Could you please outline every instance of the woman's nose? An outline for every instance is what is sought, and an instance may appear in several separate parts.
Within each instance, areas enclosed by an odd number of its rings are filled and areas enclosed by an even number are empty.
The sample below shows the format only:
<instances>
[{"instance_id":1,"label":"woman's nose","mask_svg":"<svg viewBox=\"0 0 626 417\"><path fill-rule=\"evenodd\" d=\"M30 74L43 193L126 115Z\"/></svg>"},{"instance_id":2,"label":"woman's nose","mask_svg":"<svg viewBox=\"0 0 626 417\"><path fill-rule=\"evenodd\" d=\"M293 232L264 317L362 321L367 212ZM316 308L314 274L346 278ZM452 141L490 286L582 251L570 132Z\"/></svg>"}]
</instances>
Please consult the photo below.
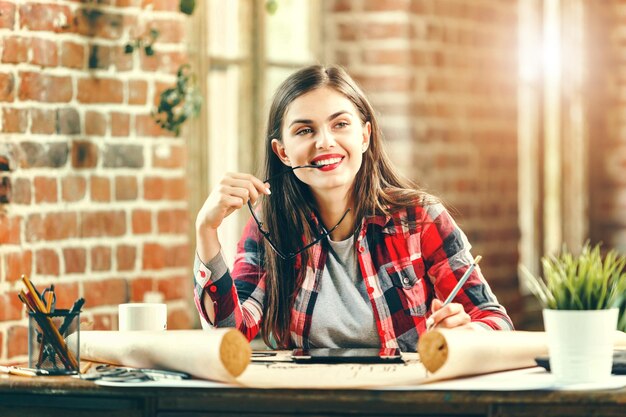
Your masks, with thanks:
<instances>
[{"instance_id":1,"label":"woman's nose","mask_svg":"<svg viewBox=\"0 0 626 417\"><path fill-rule=\"evenodd\" d=\"M333 133L325 129L324 129L319 132L316 142L316 147L319 149L325 149L333 147L336 144Z\"/></svg>"}]
</instances>

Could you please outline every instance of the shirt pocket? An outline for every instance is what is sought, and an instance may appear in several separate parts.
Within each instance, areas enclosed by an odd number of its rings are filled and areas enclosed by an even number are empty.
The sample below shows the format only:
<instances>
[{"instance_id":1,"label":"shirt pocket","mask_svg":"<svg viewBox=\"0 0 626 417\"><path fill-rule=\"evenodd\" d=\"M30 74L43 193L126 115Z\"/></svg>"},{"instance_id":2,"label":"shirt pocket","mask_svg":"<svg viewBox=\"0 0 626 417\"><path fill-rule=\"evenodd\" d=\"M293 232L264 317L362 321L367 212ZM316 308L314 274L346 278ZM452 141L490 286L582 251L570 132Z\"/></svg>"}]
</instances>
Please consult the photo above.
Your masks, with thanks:
<instances>
[{"instance_id":1,"label":"shirt pocket","mask_svg":"<svg viewBox=\"0 0 626 417\"><path fill-rule=\"evenodd\" d=\"M422 259L419 258L412 261L408 259L399 261L386 268L392 284L395 288L401 300L403 309L412 316L423 317L427 314L427 290L426 283L424 279L425 269Z\"/></svg>"}]
</instances>

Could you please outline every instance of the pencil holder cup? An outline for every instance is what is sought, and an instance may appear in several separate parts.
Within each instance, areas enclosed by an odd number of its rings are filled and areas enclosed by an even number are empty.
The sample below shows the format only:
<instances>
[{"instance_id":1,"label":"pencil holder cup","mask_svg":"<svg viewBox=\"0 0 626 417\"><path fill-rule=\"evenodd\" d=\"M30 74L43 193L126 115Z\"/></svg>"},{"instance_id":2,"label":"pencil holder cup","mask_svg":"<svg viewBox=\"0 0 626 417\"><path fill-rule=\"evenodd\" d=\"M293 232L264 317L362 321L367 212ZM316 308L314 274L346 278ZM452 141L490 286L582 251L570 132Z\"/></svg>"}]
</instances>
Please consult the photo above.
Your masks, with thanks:
<instances>
[{"instance_id":1,"label":"pencil holder cup","mask_svg":"<svg viewBox=\"0 0 626 417\"><path fill-rule=\"evenodd\" d=\"M51 313L29 312L29 347L28 351L29 367L44 370L53 375L78 374L80 367L79 347L80 343L79 335L80 331L80 311L72 312L65 310L58 309ZM69 334L73 337L68 338Z\"/></svg>"}]
</instances>

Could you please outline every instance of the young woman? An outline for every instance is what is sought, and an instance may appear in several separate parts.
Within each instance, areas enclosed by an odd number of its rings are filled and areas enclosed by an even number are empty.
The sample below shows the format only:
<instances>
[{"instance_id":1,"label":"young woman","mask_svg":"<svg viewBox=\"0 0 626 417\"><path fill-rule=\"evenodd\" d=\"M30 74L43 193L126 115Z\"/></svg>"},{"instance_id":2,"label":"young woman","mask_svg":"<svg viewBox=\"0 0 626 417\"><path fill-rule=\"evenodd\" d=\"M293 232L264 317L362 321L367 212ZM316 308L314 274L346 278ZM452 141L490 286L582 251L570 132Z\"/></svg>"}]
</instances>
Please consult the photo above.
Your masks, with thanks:
<instances>
[{"instance_id":1,"label":"young woman","mask_svg":"<svg viewBox=\"0 0 626 417\"><path fill-rule=\"evenodd\" d=\"M236 327L252 340L261 329L266 344L280 348L303 347L381 347L415 351L418 336L427 330L426 320L430 317L436 327L456 328L513 329L511 321L476 267L452 303L442 307L443 302L473 261L468 241L444 207L433 197L422 191L398 174L384 151L382 134L371 105L354 81L339 67L310 66L293 73L277 90L270 110L266 139L265 182L249 174L234 173L226 174L204 203L196 218L197 253L194 271L196 304L203 326ZM217 230L225 217L247 204L253 214L242 235L232 272L228 270L220 251Z\"/></svg>"}]
</instances>

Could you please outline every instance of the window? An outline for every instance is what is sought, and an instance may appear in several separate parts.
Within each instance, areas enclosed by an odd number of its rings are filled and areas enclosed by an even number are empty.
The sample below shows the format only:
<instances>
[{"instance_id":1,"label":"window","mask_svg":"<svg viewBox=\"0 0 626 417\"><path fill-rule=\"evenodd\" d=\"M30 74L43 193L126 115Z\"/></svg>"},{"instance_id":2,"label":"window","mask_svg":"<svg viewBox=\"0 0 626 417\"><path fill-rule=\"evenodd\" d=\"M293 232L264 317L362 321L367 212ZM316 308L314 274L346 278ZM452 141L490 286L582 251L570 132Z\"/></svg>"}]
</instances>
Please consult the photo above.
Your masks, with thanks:
<instances>
[{"instance_id":1,"label":"window","mask_svg":"<svg viewBox=\"0 0 626 417\"><path fill-rule=\"evenodd\" d=\"M202 116L194 122L188 138L190 184L192 192L190 196L190 213L194 217L210 192L226 172L248 172L258 175L262 164L264 132L268 108L273 92L280 82L296 68L316 61L320 55L319 42L313 34L321 32L314 29L318 22L321 2L313 0L279 0L276 12L270 15L266 10L265 1L253 0L209 0L197 3L198 7L194 15L194 27L190 33L193 40L191 49L205 100ZM240 210L227 218L220 228L220 241L228 264L232 265L238 239L250 213Z\"/></svg>"}]
</instances>

